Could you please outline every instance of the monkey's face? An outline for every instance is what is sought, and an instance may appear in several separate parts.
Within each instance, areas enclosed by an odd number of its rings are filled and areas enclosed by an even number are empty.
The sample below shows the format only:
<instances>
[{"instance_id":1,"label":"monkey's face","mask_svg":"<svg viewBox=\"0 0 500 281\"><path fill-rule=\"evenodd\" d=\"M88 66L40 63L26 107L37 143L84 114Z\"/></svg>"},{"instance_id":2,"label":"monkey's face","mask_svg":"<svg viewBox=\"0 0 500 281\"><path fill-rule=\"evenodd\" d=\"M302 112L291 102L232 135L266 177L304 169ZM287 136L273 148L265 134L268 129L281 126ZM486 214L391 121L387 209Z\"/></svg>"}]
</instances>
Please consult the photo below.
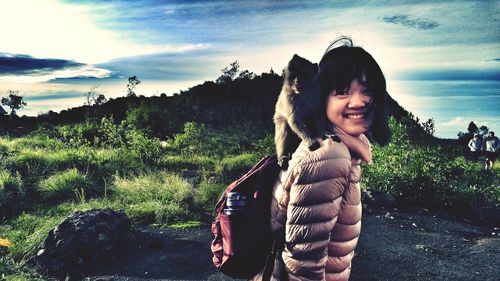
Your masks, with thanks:
<instances>
[{"instance_id":1,"label":"monkey's face","mask_svg":"<svg viewBox=\"0 0 500 281\"><path fill-rule=\"evenodd\" d=\"M348 88L338 90L334 89L327 98L326 107L326 114L328 119L334 127L340 128L347 133L354 136L358 136L369 130L374 119L372 107L372 102L373 98L369 90L356 79L353 80Z\"/></svg>"},{"instance_id":2,"label":"monkey's face","mask_svg":"<svg viewBox=\"0 0 500 281\"><path fill-rule=\"evenodd\" d=\"M318 65L314 64L307 60L295 54L290 62L289 62L285 71L285 81L290 87L294 93L300 93L308 90L314 88L317 84L317 77Z\"/></svg>"}]
</instances>

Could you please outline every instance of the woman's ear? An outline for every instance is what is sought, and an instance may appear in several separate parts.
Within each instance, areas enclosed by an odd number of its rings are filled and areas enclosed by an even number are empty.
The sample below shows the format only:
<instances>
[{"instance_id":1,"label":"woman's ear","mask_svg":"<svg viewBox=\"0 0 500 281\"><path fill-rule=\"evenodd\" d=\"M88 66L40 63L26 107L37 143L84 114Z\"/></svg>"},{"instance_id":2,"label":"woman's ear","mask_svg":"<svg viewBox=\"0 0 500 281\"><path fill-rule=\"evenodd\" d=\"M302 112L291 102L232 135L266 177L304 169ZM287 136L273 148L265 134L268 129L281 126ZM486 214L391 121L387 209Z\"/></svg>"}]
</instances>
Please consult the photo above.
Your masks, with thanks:
<instances>
[{"instance_id":1,"label":"woman's ear","mask_svg":"<svg viewBox=\"0 0 500 281\"><path fill-rule=\"evenodd\" d=\"M387 98L388 94L386 91L378 100L375 105L375 114L373 122L371 127L370 132L373 138L379 145L383 146L389 143L391 134L388 124L388 113L389 111L387 103Z\"/></svg>"}]
</instances>

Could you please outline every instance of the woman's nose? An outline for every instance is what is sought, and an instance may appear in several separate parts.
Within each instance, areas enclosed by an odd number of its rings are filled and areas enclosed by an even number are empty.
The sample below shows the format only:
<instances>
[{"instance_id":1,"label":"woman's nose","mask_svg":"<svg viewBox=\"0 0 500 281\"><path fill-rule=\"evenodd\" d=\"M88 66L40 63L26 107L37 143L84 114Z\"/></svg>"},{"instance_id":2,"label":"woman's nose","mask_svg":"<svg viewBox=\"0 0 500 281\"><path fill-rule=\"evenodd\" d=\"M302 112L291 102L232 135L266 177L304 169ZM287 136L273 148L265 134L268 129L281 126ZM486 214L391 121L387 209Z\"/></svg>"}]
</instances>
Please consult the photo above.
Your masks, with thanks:
<instances>
[{"instance_id":1,"label":"woman's nose","mask_svg":"<svg viewBox=\"0 0 500 281\"><path fill-rule=\"evenodd\" d=\"M357 90L355 91L354 91L349 95L349 99L348 108L356 109L357 108L361 108L366 107L370 100L370 97L362 93L361 91Z\"/></svg>"}]
</instances>

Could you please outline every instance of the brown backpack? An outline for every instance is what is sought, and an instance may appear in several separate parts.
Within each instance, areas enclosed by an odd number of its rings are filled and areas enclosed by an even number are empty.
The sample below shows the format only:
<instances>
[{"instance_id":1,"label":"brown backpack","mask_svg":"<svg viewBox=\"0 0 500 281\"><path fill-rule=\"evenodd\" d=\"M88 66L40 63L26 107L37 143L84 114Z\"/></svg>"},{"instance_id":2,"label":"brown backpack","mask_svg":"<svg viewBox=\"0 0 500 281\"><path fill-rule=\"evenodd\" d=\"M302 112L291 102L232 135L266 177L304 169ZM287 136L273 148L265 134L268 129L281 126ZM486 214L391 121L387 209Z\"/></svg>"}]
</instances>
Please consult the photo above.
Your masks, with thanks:
<instances>
[{"instance_id":1,"label":"brown backpack","mask_svg":"<svg viewBox=\"0 0 500 281\"><path fill-rule=\"evenodd\" d=\"M266 268L265 274L271 275L275 252L282 245L281 232L271 233L269 218L270 214L270 204L272 196L273 186L280 171L276 155L264 158L241 177L228 186L219 200L215 208L216 215L212 224L211 230L214 237L211 246L214 265L223 273L234 278L251 278Z\"/></svg>"}]
</instances>

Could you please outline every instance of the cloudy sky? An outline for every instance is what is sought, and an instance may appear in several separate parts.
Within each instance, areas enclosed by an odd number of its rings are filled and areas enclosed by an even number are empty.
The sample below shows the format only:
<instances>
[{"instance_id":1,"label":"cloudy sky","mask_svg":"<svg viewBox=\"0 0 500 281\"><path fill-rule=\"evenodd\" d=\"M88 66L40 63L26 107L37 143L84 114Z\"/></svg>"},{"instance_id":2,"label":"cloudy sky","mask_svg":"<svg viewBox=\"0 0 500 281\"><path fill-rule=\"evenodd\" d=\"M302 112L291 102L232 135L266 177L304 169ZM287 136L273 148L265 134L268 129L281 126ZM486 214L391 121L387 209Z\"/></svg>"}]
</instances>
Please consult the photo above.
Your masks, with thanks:
<instances>
[{"instance_id":1,"label":"cloudy sky","mask_svg":"<svg viewBox=\"0 0 500 281\"><path fill-rule=\"evenodd\" d=\"M242 68L258 73L274 70L280 71L294 53L317 62L330 42L340 35L347 35L373 55L385 73L391 95L410 110L422 114L421 119L435 117L439 136L447 124L456 126L450 132L470 121L467 116L450 111L445 115L425 109L426 100L419 99L414 89L400 81L495 81L486 92L491 102L500 105L500 1L228 1L112 1L2 0L0 15L0 96L5 96L8 90L19 90L29 105L18 114L35 115L51 110L55 111L84 104L84 94L95 85L107 97L124 96L128 76L137 75L142 82L137 88L137 93L147 96L163 93L172 94L208 80L215 80L220 74L220 70L237 59ZM482 122L493 128L497 127L494 120L500 118L500 112L489 112Z\"/></svg>"}]
</instances>

